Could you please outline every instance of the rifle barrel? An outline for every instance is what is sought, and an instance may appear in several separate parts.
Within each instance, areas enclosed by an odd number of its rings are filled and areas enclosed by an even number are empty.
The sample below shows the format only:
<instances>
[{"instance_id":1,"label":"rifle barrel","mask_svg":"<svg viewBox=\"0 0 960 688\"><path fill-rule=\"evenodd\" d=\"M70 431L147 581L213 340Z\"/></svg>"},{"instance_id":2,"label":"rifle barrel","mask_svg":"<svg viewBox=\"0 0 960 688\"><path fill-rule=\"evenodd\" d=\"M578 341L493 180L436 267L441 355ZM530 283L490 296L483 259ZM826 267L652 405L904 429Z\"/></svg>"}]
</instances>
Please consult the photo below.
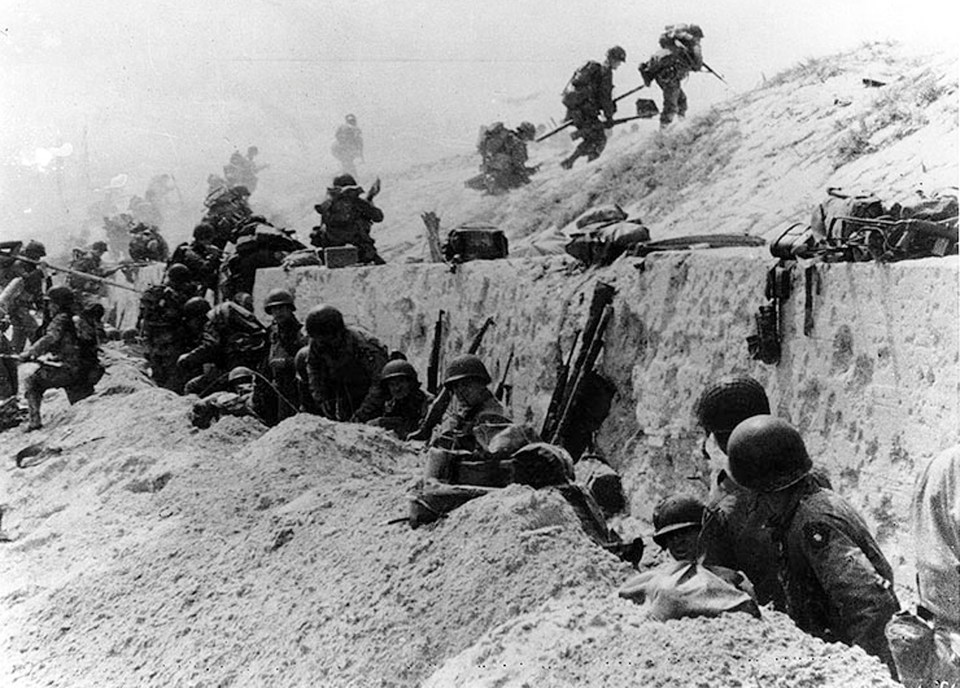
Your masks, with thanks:
<instances>
[{"instance_id":1,"label":"rifle barrel","mask_svg":"<svg viewBox=\"0 0 960 688\"><path fill-rule=\"evenodd\" d=\"M48 268L52 270L96 281L111 286L132 291L136 293L142 293L141 291L133 287L116 282L111 281L99 276L81 272L75 270L54 265L38 260L25 257L17 254L16 259L39 266Z\"/></svg>"}]
</instances>

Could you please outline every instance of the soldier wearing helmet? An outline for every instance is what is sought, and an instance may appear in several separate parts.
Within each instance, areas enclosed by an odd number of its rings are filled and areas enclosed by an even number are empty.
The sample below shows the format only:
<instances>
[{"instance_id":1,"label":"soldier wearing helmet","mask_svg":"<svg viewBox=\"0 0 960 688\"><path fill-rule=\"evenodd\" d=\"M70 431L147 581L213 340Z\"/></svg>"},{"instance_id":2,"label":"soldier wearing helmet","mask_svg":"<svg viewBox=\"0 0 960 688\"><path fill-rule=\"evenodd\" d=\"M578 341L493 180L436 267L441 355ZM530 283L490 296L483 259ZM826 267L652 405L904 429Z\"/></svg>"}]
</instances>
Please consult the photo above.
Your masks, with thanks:
<instances>
[{"instance_id":1,"label":"soldier wearing helmet","mask_svg":"<svg viewBox=\"0 0 960 688\"><path fill-rule=\"evenodd\" d=\"M196 293L196 285L192 282L189 269L181 263L173 263L167 267L164 283L147 287L140 298L137 326L143 337L144 355L149 365L151 379L159 386L182 394L185 380L176 365L177 358L196 344L196 338L189 334L184 314L184 306Z\"/></svg>"},{"instance_id":2,"label":"soldier wearing helmet","mask_svg":"<svg viewBox=\"0 0 960 688\"><path fill-rule=\"evenodd\" d=\"M8 245L13 256L17 256L17 260L10 260L6 269L0 270L0 315L6 314L12 328L9 348L15 353L22 351L27 341L34 341L37 337L38 323L31 311L42 312L44 287L49 281L41 266L36 264L47 254L44 245L32 239L18 252L20 242L12 242Z\"/></svg>"},{"instance_id":3,"label":"soldier wearing helmet","mask_svg":"<svg viewBox=\"0 0 960 688\"><path fill-rule=\"evenodd\" d=\"M227 301L211 309L207 316L200 342L196 347L178 357L177 366L185 375L192 375L184 388L187 393L197 393L202 395L225 388L229 371L238 366L244 366L256 370L264 363L267 350L267 336L266 329L253 313L232 301Z\"/></svg>"},{"instance_id":4,"label":"soldier wearing helmet","mask_svg":"<svg viewBox=\"0 0 960 688\"><path fill-rule=\"evenodd\" d=\"M109 250L105 241L95 241L88 250L74 249L72 259L69 266L71 270L96 277L103 277L102 255ZM84 300L88 297L95 297L104 295L104 286L101 280L86 278L79 275L67 274L67 286L71 288L80 300Z\"/></svg>"},{"instance_id":5,"label":"soldier wearing helmet","mask_svg":"<svg viewBox=\"0 0 960 688\"><path fill-rule=\"evenodd\" d=\"M47 389L66 388L71 405L78 399L77 392L84 379L80 358L80 345L73 314L75 299L73 291L64 285L50 288L46 295L48 321L45 333L20 356L22 361L33 361L42 357L58 365L40 365L26 376L24 393L28 406L28 421L27 430L39 429L42 425L40 411L43 394Z\"/></svg>"},{"instance_id":6,"label":"soldier wearing helmet","mask_svg":"<svg viewBox=\"0 0 960 688\"><path fill-rule=\"evenodd\" d=\"M702 29L697 24L678 24L666 26L659 39L660 49L639 66L639 71L647 87L655 80L662 91L663 101L660 118L661 129L670 124L675 116L683 119L687 110L687 98L682 88L682 81L692 72L700 71L703 65L702 51L700 42L703 37Z\"/></svg>"},{"instance_id":7,"label":"soldier wearing helmet","mask_svg":"<svg viewBox=\"0 0 960 688\"><path fill-rule=\"evenodd\" d=\"M295 364L296 353L307 344L307 339L295 312L296 308L294 298L290 291L278 288L270 291L264 301L264 311L271 320L267 328L268 348L264 377L271 383L272 388L259 380L256 389L257 407L262 418L269 425L273 425L286 418L296 414L301 409Z\"/></svg>"},{"instance_id":8,"label":"soldier wearing helmet","mask_svg":"<svg viewBox=\"0 0 960 688\"><path fill-rule=\"evenodd\" d=\"M667 497L656 506L653 513L653 523L655 531L653 535L653 541L663 549L668 550L677 561L696 560L698 550L698 543L705 506L701 500L692 496L685 495Z\"/></svg>"},{"instance_id":9,"label":"soldier wearing helmet","mask_svg":"<svg viewBox=\"0 0 960 688\"><path fill-rule=\"evenodd\" d=\"M194 403L190 415L191 423L196 427L203 429L209 428L212 423L227 415L241 417L250 416L262 420L257 411L255 396L256 372L247 367L239 366L229 371L227 375L227 389L215 392L206 396Z\"/></svg>"},{"instance_id":10,"label":"soldier wearing helmet","mask_svg":"<svg viewBox=\"0 0 960 688\"><path fill-rule=\"evenodd\" d=\"M387 362L380 374L380 393L376 398L376 403L357 418L371 425L388 429L403 438L417 429L424 418L434 397L422 389L416 369L407 360L395 359Z\"/></svg>"},{"instance_id":11,"label":"soldier wearing helmet","mask_svg":"<svg viewBox=\"0 0 960 688\"><path fill-rule=\"evenodd\" d=\"M192 241L179 244L174 250L170 260L170 264L179 263L187 267L190 272L189 281L194 284L199 295L208 290L215 293L217 289L217 283L222 257L222 251L213 243L216 231L210 224L202 223L194 228Z\"/></svg>"},{"instance_id":12,"label":"soldier wearing helmet","mask_svg":"<svg viewBox=\"0 0 960 688\"><path fill-rule=\"evenodd\" d=\"M331 147L331 151L335 158L341 163L342 171L347 174L356 175L357 171L355 161L363 162L364 158L362 130L357 125L357 119L355 115L349 113L345 118L345 123L339 126L335 134L335 141Z\"/></svg>"},{"instance_id":13,"label":"soldier wearing helmet","mask_svg":"<svg viewBox=\"0 0 960 688\"><path fill-rule=\"evenodd\" d=\"M528 184L531 176L538 168L526 166L528 155L526 141L534 140L535 132L534 124L525 121L515 130L508 130L501 121L482 129L477 148L481 156L480 175L468 181L466 185L475 188L481 188L490 194L496 194Z\"/></svg>"},{"instance_id":14,"label":"soldier wearing helmet","mask_svg":"<svg viewBox=\"0 0 960 688\"><path fill-rule=\"evenodd\" d=\"M327 188L327 197L319 204L315 205L315 211L321 215L321 225L314 227L311 233L311 244L321 248L328 248L351 245L358 249L359 262L367 264L385 264L383 258L378 254L371 233L372 224L384 221L384 213L371 202L379 186L379 180L375 183L374 188L364 196L364 190L348 172L334 178L332 186Z\"/></svg>"},{"instance_id":15,"label":"soldier wearing helmet","mask_svg":"<svg viewBox=\"0 0 960 688\"><path fill-rule=\"evenodd\" d=\"M477 430L485 426L501 429L512 422L504 408L489 389L492 379L481 359L474 354L463 354L450 361L445 371L443 386L452 393L454 400L434 435L432 443L458 449L474 449L477 445ZM496 434L480 430L480 435Z\"/></svg>"},{"instance_id":16,"label":"soldier wearing helmet","mask_svg":"<svg viewBox=\"0 0 960 688\"><path fill-rule=\"evenodd\" d=\"M370 418L379 394L379 379L387 358L387 350L376 338L358 328L347 327L340 311L331 305L318 305L309 311L305 320L305 327L309 340L304 366L307 384L313 406L319 414L333 420L356 422Z\"/></svg>"},{"instance_id":17,"label":"soldier wearing helmet","mask_svg":"<svg viewBox=\"0 0 960 688\"><path fill-rule=\"evenodd\" d=\"M769 415L758 415L743 421L732 432L728 443L730 475L743 487L757 494L757 507L767 515L766 524L779 551L778 573L784 585L787 612L801 629L826 641L856 645L885 662L894 671L890 651L884 636L884 626L899 607L893 588L893 571L859 513L842 497L819 484L810 474L812 463L800 434L787 422Z\"/></svg>"},{"instance_id":18,"label":"soldier wearing helmet","mask_svg":"<svg viewBox=\"0 0 960 688\"><path fill-rule=\"evenodd\" d=\"M726 451L730 434L739 423L749 418L770 413L770 401L762 385L754 378L744 375L730 375L717 380L704 390L695 405L695 417L706 434L701 450L711 468L716 468L716 476L712 484L701 539L701 548L709 564L743 571L755 586L756 598L761 605L772 602L779 611L785 608L784 592L776 573L778 558L776 547L763 525L766 516L757 509L757 496L731 479L728 473ZM819 471L816 478L829 488L829 480Z\"/></svg>"},{"instance_id":19,"label":"soldier wearing helmet","mask_svg":"<svg viewBox=\"0 0 960 688\"><path fill-rule=\"evenodd\" d=\"M567 110L565 119L573 124L576 129L575 137L580 138L580 142L572 154L561 162L563 169L570 169L579 157L586 156L589 161L595 160L602 152L607 142L606 127L600 120L601 112L608 124L612 121L616 110L616 104L613 99L613 72L627 59L623 47L615 46L608 50L603 64L591 60L578 69L571 78L564 90L562 101Z\"/></svg>"}]
</instances>

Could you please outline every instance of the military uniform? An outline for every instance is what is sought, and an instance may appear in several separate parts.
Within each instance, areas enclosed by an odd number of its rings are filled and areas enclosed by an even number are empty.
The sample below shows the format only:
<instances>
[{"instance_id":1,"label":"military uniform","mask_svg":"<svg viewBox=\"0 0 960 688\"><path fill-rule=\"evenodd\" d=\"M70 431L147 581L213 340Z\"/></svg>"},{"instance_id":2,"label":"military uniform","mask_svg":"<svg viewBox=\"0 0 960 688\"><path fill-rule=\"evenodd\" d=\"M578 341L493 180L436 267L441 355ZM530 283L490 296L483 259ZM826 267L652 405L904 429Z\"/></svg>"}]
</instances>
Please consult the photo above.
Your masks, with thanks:
<instances>
[{"instance_id":1,"label":"military uniform","mask_svg":"<svg viewBox=\"0 0 960 688\"><path fill-rule=\"evenodd\" d=\"M884 635L884 626L899 607L893 588L892 569L862 519L853 507L837 494L818 485L815 479L807 476L793 492L791 504L780 515L770 519L771 535L779 554L779 572L786 599L787 612L800 629L828 641L856 645L885 662L894 671L891 654Z\"/></svg>"},{"instance_id":2,"label":"military uniform","mask_svg":"<svg viewBox=\"0 0 960 688\"><path fill-rule=\"evenodd\" d=\"M641 74L647 87L654 79L662 90L663 104L660 116L661 126L665 126L671 122L675 116L685 117L687 109L687 98L682 88L682 81L693 71L699 71L703 66L702 50L700 44L699 31L678 27L674 30L668 29L660 38L661 49L652 56L648 62L641 66Z\"/></svg>"},{"instance_id":3,"label":"military uniform","mask_svg":"<svg viewBox=\"0 0 960 688\"><path fill-rule=\"evenodd\" d=\"M73 258L69 266L71 270L94 276L102 276L103 272L101 258L96 252L79 250L75 249ZM89 279L68 273L66 283L82 301L84 295L93 296L102 296L106 289L101 281Z\"/></svg>"},{"instance_id":4,"label":"military uniform","mask_svg":"<svg viewBox=\"0 0 960 688\"><path fill-rule=\"evenodd\" d=\"M364 415L369 417L358 417L358 420L394 431L399 437L403 438L418 429L434 399L432 395L418 387L402 398L395 398L389 397L386 391L382 389L375 408L369 409Z\"/></svg>"},{"instance_id":5,"label":"military uniform","mask_svg":"<svg viewBox=\"0 0 960 688\"><path fill-rule=\"evenodd\" d=\"M481 168L486 189L490 194L519 187L530 182L531 169L526 166L528 158L527 146L517 133L506 128L502 122L497 122L484 132L478 144L478 152L482 155Z\"/></svg>"},{"instance_id":6,"label":"military uniform","mask_svg":"<svg viewBox=\"0 0 960 688\"><path fill-rule=\"evenodd\" d=\"M322 347L316 339L310 339L306 363L309 389L313 402L321 415L334 420L355 421L359 418L368 418L379 391L379 378L387 359L387 351L377 339L357 329L345 328L338 350Z\"/></svg>"},{"instance_id":7,"label":"military uniform","mask_svg":"<svg viewBox=\"0 0 960 688\"><path fill-rule=\"evenodd\" d=\"M99 348L102 324L95 318L88 313L73 318L77 333L79 370L77 383L66 390L69 402L74 403L93 394L95 386L103 376L105 371L99 360Z\"/></svg>"},{"instance_id":8,"label":"military uniform","mask_svg":"<svg viewBox=\"0 0 960 688\"><path fill-rule=\"evenodd\" d=\"M131 230L131 236L128 248L129 257L135 261L167 262L169 256L169 248L165 239L161 236L157 227L141 224Z\"/></svg>"},{"instance_id":9,"label":"military uniform","mask_svg":"<svg viewBox=\"0 0 960 688\"><path fill-rule=\"evenodd\" d=\"M201 393L225 388L226 383L225 374L239 365L254 370L259 370L267 351L266 329L253 314L235 303L227 301L217 306L210 311L199 345L178 359L177 366L185 370L196 369L205 364L212 364L212 368L204 373L189 380L184 390L189 393Z\"/></svg>"},{"instance_id":10,"label":"military uniform","mask_svg":"<svg viewBox=\"0 0 960 688\"><path fill-rule=\"evenodd\" d=\"M228 391L220 391L209 395L198 401L193 406L190 413L191 424L203 430L209 428L212 423L224 416L234 416L238 417L251 416L262 420L257 412L252 392L241 394Z\"/></svg>"},{"instance_id":11,"label":"military uniform","mask_svg":"<svg viewBox=\"0 0 960 688\"><path fill-rule=\"evenodd\" d=\"M322 224L314 229L311 235L311 245L323 248L352 245L357 247L359 262L381 264L385 262L378 254L374 241L370 235L372 224L381 222L384 218L383 212L361 196L362 189L358 186L328 188L328 198L314 208L321 215Z\"/></svg>"},{"instance_id":12,"label":"military uniform","mask_svg":"<svg viewBox=\"0 0 960 688\"><path fill-rule=\"evenodd\" d=\"M607 140L605 128L599 118L601 112L608 121L612 119L616 111L616 105L612 97L613 87L613 70L609 65L591 61L578 70L571 80L564 95L564 103L567 107L566 119L573 124L580 142L572 155L561 164L568 169L578 157L585 155L590 160L596 159L604 150Z\"/></svg>"},{"instance_id":13,"label":"military uniform","mask_svg":"<svg viewBox=\"0 0 960 688\"><path fill-rule=\"evenodd\" d=\"M211 244L194 240L190 242L184 242L176 247L168 264L180 263L186 266L191 272L190 281L198 286L200 291L217 291L217 283L223 251Z\"/></svg>"},{"instance_id":14,"label":"military uniform","mask_svg":"<svg viewBox=\"0 0 960 688\"><path fill-rule=\"evenodd\" d=\"M267 327L268 351L263 374L276 388L286 401L278 397L276 392L258 379L255 388L255 403L259 414L268 425L273 425L297 413L300 406L300 391L297 379L295 361L298 351L307 345L307 339L302 330L301 323L295 319L282 323L275 321Z\"/></svg>"},{"instance_id":15,"label":"military uniform","mask_svg":"<svg viewBox=\"0 0 960 688\"><path fill-rule=\"evenodd\" d=\"M343 172L347 174L356 175L355 159L363 157L363 141L361 129L354 124L344 123L337 128L335 135L335 142L332 147L331 151L336 159L341 162Z\"/></svg>"},{"instance_id":16,"label":"military uniform","mask_svg":"<svg viewBox=\"0 0 960 688\"><path fill-rule=\"evenodd\" d=\"M485 390L484 399L479 403L470 407L463 406L458 400L454 400L437 429L434 438L434 443L441 437L453 438L473 435L477 427L483 425L502 426L512 423L502 405L489 390Z\"/></svg>"},{"instance_id":17,"label":"military uniform","mask_svg":"<svg viewBox=\"0 0 960 688\"><path fill-rule=\"evenodd\" d=\"M141 298L139 320L139 328L143 336L145 347L145 357L150 367L152 380L159 386L182 394L185 381L177 366L177 358L188 350L183 325L182 308L192 294L180 292L168 284L150 288Z\"/></svg>"},{"instance_id":18,"label":"military uniform","mask_svg":"<svg viewBox=\"0 0 960 688\"><path fill-rule=\"evenodd\" d=\"M40 365L25 377L24 394L30 408L30 428L40 428L40 406L44 391L55 388L66 388L71 404L76 398L76 388L82 381L82 370L80 358L80 343L75 325L71 315L66 312L61 312L56 314L48 324L44 335L33 344L25 353L25 357L36 358L46 354L55 362L60 363L59 367Z\"/></svg>"}]
</instances>

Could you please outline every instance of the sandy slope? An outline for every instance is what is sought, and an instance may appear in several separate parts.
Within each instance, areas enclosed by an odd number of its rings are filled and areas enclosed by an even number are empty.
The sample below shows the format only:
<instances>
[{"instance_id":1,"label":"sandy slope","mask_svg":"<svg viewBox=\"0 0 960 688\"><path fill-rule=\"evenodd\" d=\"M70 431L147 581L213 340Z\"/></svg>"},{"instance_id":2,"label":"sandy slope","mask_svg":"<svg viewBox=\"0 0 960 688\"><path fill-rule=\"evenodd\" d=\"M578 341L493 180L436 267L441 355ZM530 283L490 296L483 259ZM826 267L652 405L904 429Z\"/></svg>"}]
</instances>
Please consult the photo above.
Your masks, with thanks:
<instances>
[{"instance_id":1,"label":"sandy slope","mask_svg":"<svg viewBox=\"0 0 960 688\"><path fill-rule=\"evenodd\" d=\"M875 190L882 198L893 200L921 188L930 191L956 185L958 176L957 57L942 55L917 56L897 45L875 44L847 54L810 61L770 80L764 87L742 95L660 133L656 120L639 121L635 131L617 128L600 160L588 164L582 158L571 172L560 169L559 162L569 149L565 133L530 147L532 163L543 165L528 187L493 198L463 187L463 181L477 173L478 156L461 156L386 177L379 202L388 217L373 233L384 255L392 259L424 256L420 212L433 209L441 216L445 230L465 221L487 221L501 226L513 241L554 227L563 228L592 204L617 202L645 221L655 239L691 234L725 232L770 236L784 223L807 220L828 186ZM866 88L861 80L866 77L889 82L881 88ZM660 101L656 86L651 96Z\"/></svg>"},{"instance_id":2,"label":"sandy slope","mask_svg":"<svg viewBox=\"0 0 960 688\"><path fill-rule=\"evenodd\" d=\"M16 540L3 546L0 570L2 686L148 686L415 686L443 666L428 685L433 685L581 685L596 686L660 676L660 685L704 685L703 680L776 678L778 685L883 685L880 665L857 650L821 644L801 633L783 616L650 624L637 606L617 601L612 593L631 574L628 567L588 541L570 507L557 495L516 486L464 506L439 525L414 531L385 522L405 513L406 492L418 473L417 450L374 429L300 415L267 432L254 420L227 418L203 432L190 429L185 417L190 401L144 385L132 367L114 364L99 394L67 411L62 396L51 395L45 430L31 435L6 434L5 454L37 440L61 449L17 470L6 455L2 474L8 510L4 525Z\"/></svg>"}]
</instances>

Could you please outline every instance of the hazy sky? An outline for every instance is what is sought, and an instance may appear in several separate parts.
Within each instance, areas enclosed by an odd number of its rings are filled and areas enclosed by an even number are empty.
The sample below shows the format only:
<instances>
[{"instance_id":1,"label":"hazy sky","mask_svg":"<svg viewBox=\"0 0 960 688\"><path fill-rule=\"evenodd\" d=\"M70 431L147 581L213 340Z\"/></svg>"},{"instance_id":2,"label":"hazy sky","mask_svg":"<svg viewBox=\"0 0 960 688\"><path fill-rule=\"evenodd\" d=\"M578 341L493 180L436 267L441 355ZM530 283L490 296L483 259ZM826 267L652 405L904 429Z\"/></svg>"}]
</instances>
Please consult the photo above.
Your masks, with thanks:
<instances>
[{"instance_id":1,"label":"hazy sky","mask_svg":"<svg viewBox=\"0 0 960 688\"><path fill-rule=\"evenodd\" d=\"M54 221L68 225L81 219L92 194L119 173L128 175L128 192L141 194L152 174L174 172L191 202L204 191L206 174L219 171L233 150L257 144L274 180L310 180L318 189L335 169L329 151L333 131L347 112L355 112L365 133L368 169L394 167L473 150L478 126L494 120L543 122L564 116L558 95L573 70L586 59L602 59L605 49L617 43L627 49L628 61L614 76L619 91L641 83L635 66L656 48L656 37L667 22L694 21L704 27L704 59L729 80L729 88L705 73L693 75L686 86L692 111L758 84L763 79L804 59L837 52L871 40L894 39L929 46L931 50L957 50L956 13L943 1L886 2L853 0L784 3L767 0L584 3L570 0L445 0L393 2L366 0L85 0L0 0L0 185L0 237ZM37 165L37 148L60 153L63 163L55 181L51 166Z\"/></svg>"}]
</instances>

